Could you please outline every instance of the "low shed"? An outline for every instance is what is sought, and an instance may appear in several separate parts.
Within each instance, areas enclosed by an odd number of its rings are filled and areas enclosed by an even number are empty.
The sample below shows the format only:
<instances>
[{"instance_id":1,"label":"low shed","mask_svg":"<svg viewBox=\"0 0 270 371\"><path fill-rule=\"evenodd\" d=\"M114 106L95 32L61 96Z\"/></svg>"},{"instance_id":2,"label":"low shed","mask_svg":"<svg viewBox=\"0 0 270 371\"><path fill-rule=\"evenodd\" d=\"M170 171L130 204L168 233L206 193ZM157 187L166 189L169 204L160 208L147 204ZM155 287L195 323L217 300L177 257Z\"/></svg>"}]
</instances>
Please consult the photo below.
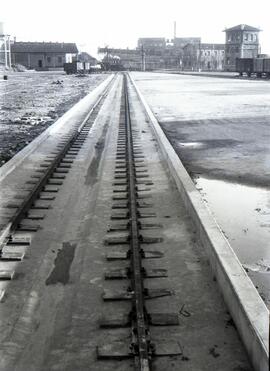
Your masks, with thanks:
<instances>
[{"instance_id":1,"label":"low shed","mask_svg":"<svg viewBox=\"0 0 270 371\"><path fill-rule=\"evenodd\" d=\"M64 63L72 60L72 58L76 58L78 51L77 47L75 43L42 42L14 42L11 46L11 56L12 64L21 64L30 69L43 70L47 70L59 68L63 68Z\"/></svg>"}]
</instances>

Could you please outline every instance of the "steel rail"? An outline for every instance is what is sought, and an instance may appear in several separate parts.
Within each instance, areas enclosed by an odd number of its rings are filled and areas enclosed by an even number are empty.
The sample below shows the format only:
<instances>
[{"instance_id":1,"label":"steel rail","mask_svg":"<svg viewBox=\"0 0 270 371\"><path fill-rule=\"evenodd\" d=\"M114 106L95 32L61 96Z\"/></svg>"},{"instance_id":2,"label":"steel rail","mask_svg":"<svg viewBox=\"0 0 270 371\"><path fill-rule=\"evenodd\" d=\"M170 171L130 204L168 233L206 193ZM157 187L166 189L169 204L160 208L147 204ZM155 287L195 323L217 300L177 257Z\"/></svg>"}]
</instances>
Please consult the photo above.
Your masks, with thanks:
<instances>
[{"instance_id":1,"label":"steel rail","mask_svg":"<svg viewBox=\"0 0 270 371\"><path fill-rule=\"evenodd\" d=\"M147 321L147 315L144 300L144 290L142 269L139 227L136 193L135 159L134 161L132 132L129 102L127 82L127 76L124 74L125 117L126 129L127 162L128 178L129 210L130 212L130 226L131 278L131 288L133 293L132 306L132 324L133 336L135 340L133 343L135 358L135 366L137 370L144 371L150 371L150 348L149 327Z\"/></svg>"}]
</instances>

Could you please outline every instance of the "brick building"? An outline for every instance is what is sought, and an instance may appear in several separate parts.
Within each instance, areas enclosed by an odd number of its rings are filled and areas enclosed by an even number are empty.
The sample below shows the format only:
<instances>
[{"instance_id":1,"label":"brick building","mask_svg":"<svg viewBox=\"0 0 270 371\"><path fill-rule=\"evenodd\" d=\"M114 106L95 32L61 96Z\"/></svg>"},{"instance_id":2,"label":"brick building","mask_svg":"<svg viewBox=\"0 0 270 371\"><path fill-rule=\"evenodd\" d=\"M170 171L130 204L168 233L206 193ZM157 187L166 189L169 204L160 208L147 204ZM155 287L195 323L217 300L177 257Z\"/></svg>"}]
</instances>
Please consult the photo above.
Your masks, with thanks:
<instances>
[{"instance_id":1,"label":"brick building","mask_svg":"<svg viewBox=\"0 0 270 371\"><path fill-rule=\"evenodd\" d=\"M138 49L142 49L149 55L163 55L164 52L166 47L166 39L164 38L139 38L138 41Z\"/></svg>"},{"instance_id":2,"label":"brick building","mask_svg":"<svg viewBox=\"0 0 270 371\"><path fill-rule=\"evenodd\" d=\"M42 42L14 42L11 46L11 56L12 64L21 64L30 69L43 70L49 70L57 68L63 68L64 63L68 62L77 57L78 51L77 47L75 43L64 43Z\"/></svg>"},{"instance_id":3,"label":"brick building","mask_svg":"<svg viewBox=\"0 0 270 371\"><path fill-rule=\"evenodd\" d=\"M255 58L260 53L259 36L260 29L244 24L241 24L223 31L226 33L225 59L225 70L230 71L235 71L235 64L236 58Z\"/></svg>"},{"instance_id":4,"label":"brick building","mask_svg":"<svg viewBox=\"0 0 270 371\"><path fill-rule=\"evenodd\" d=\"M200 43L195 44L188 44L183 47L183 66L182 64L184 70L193 70L216 71L220 71L224 69L225 52L225 44Z\"/></svg>"},{"instance_id":5,"label":"brick building","mask_svg":"<svg viewBox=\"0 0 270 371\"><path fill-rule=\"evenodd\" d=\"M178 50L182 50L187 44L200 44L201 42L201 38L199 37L176 37L173 39L173 43L174 49Z\"/></svg>"}]
</instances>

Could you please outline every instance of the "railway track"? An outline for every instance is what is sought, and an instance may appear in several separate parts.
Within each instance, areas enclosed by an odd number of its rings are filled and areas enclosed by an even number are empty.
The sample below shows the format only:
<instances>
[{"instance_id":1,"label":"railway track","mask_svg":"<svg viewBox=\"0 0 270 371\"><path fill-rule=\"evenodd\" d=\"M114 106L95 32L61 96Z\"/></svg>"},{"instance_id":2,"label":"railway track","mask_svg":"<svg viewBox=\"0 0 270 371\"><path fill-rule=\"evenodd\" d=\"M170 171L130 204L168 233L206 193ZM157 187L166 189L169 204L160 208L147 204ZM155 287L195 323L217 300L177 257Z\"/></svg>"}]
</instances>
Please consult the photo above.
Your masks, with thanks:
<instances>
[{"instance_id":1,"label":"railway track","mask_svg":"<svg viewBox=\"0 0 270 371\"><path fill-rule=\"evenodd\" d=\"M20 261L24 258L25 252L25 246L29 246L31 242L31 238L20 237L16 236L16 232L36 232L39 228L39 224L33 224L33 221L40 221L46 216L40 213L50 208L50 204L55 198L55 194L59 191L59 187L63 184L65 178L84 143L104 101L113 83L113 79L109 85L97 100L82 123L78 124L70 133L65 134L55 150L40 164L40 169L36 170L36 174L32 175L30 180L27 181L27 185L31 187L27 195L18 198L12 203L6 204L6 209L10 209L14 211L7 224L2 230L0 234L0 261ZM2 269L0 275L0 280L11 280L15 274L14 270ZM5 291L0 292L0 300L4 297ZM40 214L30 214L34 211L38 211ZM40 206L40 201L43 202Z\"/></svg>"},{"instance_id":2,"label":"railway track","mask_svg":"<svg viewBox=\"0 0 270 371\"><path fill-rule=\"evenodd\" d=\"M144 194L152 189L148 187L153 184L148 175L147 166L138 134L138 129L131 123L127 78L125 74L124 79L116 157L113 210L123 210L112 215L112 220L118 219L118 223L111 226L109 231L123 230L128 232L122 236L107 238L106 243L109 245L128 244L127 252L122 253L116 252L107 254L107 260L128 260L130 265L123 269L113 269L105 273L106 279L130 279L130 284L127 291L104 291L103 300L131 300L131 311L123 318L106 318L101 321L101 327L113 327L131 325L130 345L118 343L116 349L114 343L97 348L98 357L102 359L134 357L135 370L146 371L151 370L151 361L154 356L173 356L180 355L181 351L178 344L167 341L160 346L152 341L150 331L150 325L178 325L178 313L161 313L153 315L146 310L146 300L171 295L173 291L166 289L148 290L143 283L145 278L153 278L167 277L167 271L163 269L146 270L143 265L143 260L149 258L160 258L164 255L158 251L146 251L143 245L161 242L161 237L145 237L142 233L144 229L154 229L160 227L157 225L144 223L145 218L154 216L153 212L143 212L152 208L152 203L143 201L149 200L149 196Z\"/></svg>"},{"instance_id":3,"label":"railway track","mask_svg":"<svg viewBox=\"0 0 270 371\"><path fill-rule=\"evenodd\" d=\"M180 369L184 371L216 369L220 371L229 371L248 368L249 364L235 329L228 324L231 319L221 298L216 294L217 288L209 269L205 252L198 241L195 231L160 155L159 149L140 100L128 75L117 75L95 104L84 121L76 126L73 131L63 134L57 149L49 154L25 183L29 190L26 198L22 195L5 206L12 215L1 237L0 282L11 280L9 288L1 291L0 314L0 370L27 369L108 371L113 368L119 371L158 371Z\"/></svg>"}]
</instances>

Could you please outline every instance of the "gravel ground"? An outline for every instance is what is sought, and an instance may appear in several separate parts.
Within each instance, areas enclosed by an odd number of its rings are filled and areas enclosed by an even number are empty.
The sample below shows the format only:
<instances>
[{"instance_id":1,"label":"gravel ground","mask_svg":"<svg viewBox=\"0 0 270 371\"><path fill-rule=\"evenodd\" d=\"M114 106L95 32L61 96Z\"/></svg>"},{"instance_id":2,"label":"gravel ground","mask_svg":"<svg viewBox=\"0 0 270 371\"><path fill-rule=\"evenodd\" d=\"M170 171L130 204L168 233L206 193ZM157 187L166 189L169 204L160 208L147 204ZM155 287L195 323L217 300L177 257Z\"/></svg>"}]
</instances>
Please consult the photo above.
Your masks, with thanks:
<instances>
[{"instance_id":1,"label":"gravel ground","mask_svg":"<svg viewBox=\"0 0 270 371\"><path fill-rule=\"evenodd\" d=\"M24 72L20 73L11 73L7 81L0 80L0 167L48 127L53 123L78 101L91 91L105 79L108 75L104 74L87 75L84 77L78 77L74 75L67 76L64 72Z\"/></svg>"}]
</instances>

